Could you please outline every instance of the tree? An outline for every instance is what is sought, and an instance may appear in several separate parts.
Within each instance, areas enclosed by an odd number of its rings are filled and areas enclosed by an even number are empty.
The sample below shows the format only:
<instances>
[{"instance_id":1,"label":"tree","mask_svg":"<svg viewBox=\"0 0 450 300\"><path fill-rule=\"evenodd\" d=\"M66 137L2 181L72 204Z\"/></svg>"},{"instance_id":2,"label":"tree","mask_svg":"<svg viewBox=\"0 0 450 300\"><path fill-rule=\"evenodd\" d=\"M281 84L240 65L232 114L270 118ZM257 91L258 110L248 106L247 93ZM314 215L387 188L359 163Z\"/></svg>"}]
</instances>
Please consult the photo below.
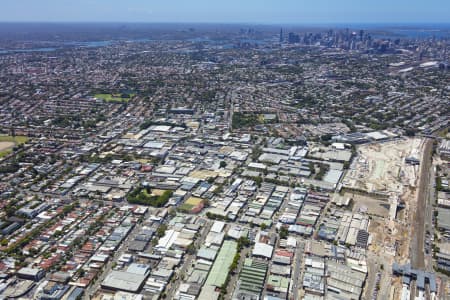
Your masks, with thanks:
<instances>
[{"instance_id":1,"label":"tree","mask_svg":"<svg viewBox=\"0 0 450 300\"><path fill-rule=\"evenodd\" d=\"M406 136L410 136L409 137L415 136L415 135L417 131L416 129L412 128L407 128L405 131Z\"/></svg>"},{"instance_id":2,"label":"tree","mask_svg":"<svg viewBox=\"0 0 450 300\"><path fill-rule=\"evenodd\" d=\"M315 167L313 162L309 162L308 165L309 171L310 169L311 174L315 174Z\"/></svg>"},{"instance_id":3,"label":"tree","mask_svg":"<svg viewBox=\"0 0 450 300\"><path fill-rule=\"evenodd\" d=\"M332 136L331 134L326 134L321 136L321 140L324 142L331 140Z\"/></svg>"},{"instance_id":4,"label":"tree","mask_svg":"<svg viewBox=\"0 0 450 300\"><path fill-rule=\"evenodd\" d=\"M187 253L192 255L195 254L196 248L194 244L195 243L191 243L187 248Z\"/></svg>"},{"instance_id":5,"label":"tree","mask_svg":"<svg viewBox=\"0 0 450 300\"><path fill-rule=\"evenodd\" d=\"M240 250L245 247L246 248L250 246L251 244L251 242L249 238L247 237L241 236L243 237L241 237L237 240L238 244L238 250Z\"/></svg>"},{"instance_id":6,"label":"tree","mask_svg":"<svg viewBox=\"0 0 450 300\"><path fill-rule=\"evenodd\" d=\"M152 195L150 189L142 187L139 187L130 192L127 196L128 202L133 204L146 205L156 207L160 207L164 206L173 194L173 191L165 191L161 196Z\"/></svg>"},{"instance_id":7,"label":"tree","mask_svg":"<svg viewBox=\"0 0 450 300\"><path fill-rule=\"evenodd\" d=\"M344 170L345 169L349 169L350 165L350 162L346 161L345 161L343 165Z\"/></svg>"},{"instance_id":8,"label":"tree","mask_svg":"<svg viewBox=\"0 0 450 300\"><path fill-rule=\"evenodd\" d=\"M156 233L158 237L163 237L165 234L166 229L167 231L167 225L163 224L161 224L158 228Z\"/></svg>"},{"instance_id":9,"label":"tree","mask_svg":"<svg viewBox=\"0 0 450 300\"><path fill-rule=\"evenodd\" d=\"M169 214L171 217L175 217L176 215L177 214L175 209L171 208L169 210Z\"/></svg>"},{"instance_id":10,"label":"tree","mask_svg":"<svg viewBox=\"0 0 450 300\"><path fill-rule=\"evenodd\" d=\"M251 157L253 161L257 160L259 157L263 152L260 146L255 146L252 150L252 152Z\"/></svg>"},{"instance_id":11,"label":"tree","mask_svg":"<svg viewBox=\"0 0 450 300\"><path fill-rule=\"evenodd\" d=\"M84 269L80 269L79 273L79 277L84 277L85 273L85 270Z\"/></svg>"},{"instance_id":12,"label":"tree","mask_svg":"<svg viewBox=\"0 0 450 300\"><path fill-rule=\"evenodd\" d=\"M225 168L227 165L228 164L224 161L221 161L220 164L220 168Z\"/></svg>"},{"instance_id":13,"label":"tree","mask_svg":"<svg viewBox=\"0 0 450 300\"><path fill-rule=\"evenodd\" d=\"M281 239L286 239L288 237L289 233L287 228L283 226L280 229L280 230L279 234Z\"/></svg>"}]
</instances>

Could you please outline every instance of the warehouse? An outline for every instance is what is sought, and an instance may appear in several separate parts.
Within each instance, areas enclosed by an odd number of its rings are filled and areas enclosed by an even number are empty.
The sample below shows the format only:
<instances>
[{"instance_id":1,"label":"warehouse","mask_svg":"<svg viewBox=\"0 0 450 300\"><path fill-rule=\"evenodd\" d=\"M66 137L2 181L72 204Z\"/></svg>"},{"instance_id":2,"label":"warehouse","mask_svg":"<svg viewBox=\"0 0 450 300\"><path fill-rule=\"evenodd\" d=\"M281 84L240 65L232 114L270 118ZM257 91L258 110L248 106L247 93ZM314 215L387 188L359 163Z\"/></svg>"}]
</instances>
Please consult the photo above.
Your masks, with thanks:
<instances>
[{"instance_id":1,"label":"warehouse","mask_svg":"<svg viewBox=\"0 0 450 300\"><path fill-rule=\"evenodd\" d=\"M364 273L352 270L352 268L342 264L335 262L331 260L327 260L327 269L329 276L327 279L327 284L328 294L333 294L338 295L342 297L346 297L350 299L359 299L365 282L366 277L366 273Z\"/></svg>"},{"instance_id":2,"label":"warehouse","mask_svg":"<svg viewBox=\"0 0 450 300\"><path fill-rule=\"evenodd\" d=\"M257 244L256 242L252 253L253 256L260 257L264 258L269 259L272 257L273 249L274 248L270 245L263 243L258 242Z\"/></svg>"},{"instance_id":3,"label":"warehouse","mask_svg":"<svg viewBox=\"0 0 450 300\"><path fill-rule=\"evenodd\" d=\"M138 292L141 288L148 275L149 274L137 274L129 272L119 271L113 270L105 279L101 284L102 288L113 290L119 290L129 292Z\"/></svg>"},{"instance_id":4,"label":"warehouse","mask_svg":"<svg viewBox=\"0 0 450 300\"><path fill-rule=\"evenodd\" d=\"M210 271L207 279L205 284L213 286L220 287L225 283L228 275L228 271L233 261L235 255L237 251L237 242L227 240L223 244L213 265Z\"/></svg>"},{"instance_id":5,"label":"warehouse","mask_svg":"<svg viewBox=\"0 0 450 300\"><path fill-rule=\"evenodd\" d=\"M260 260L254 259L246 258L238 280L238 287L234 298L243 299L259 299L259 298L264 287L265 279L268 266L266 262Z\"/></svg>"}]
</instances>

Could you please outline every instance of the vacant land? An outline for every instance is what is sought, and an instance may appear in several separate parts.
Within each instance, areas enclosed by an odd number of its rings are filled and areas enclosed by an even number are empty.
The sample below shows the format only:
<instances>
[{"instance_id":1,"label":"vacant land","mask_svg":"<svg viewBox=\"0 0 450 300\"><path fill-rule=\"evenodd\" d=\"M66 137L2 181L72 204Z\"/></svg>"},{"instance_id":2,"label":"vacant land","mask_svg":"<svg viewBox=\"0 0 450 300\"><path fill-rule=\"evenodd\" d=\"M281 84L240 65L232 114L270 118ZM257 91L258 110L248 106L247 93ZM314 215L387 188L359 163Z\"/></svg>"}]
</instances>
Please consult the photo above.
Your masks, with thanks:
<instances>
[{"instance_id":1,"label":"vacant land","mask_svg":"<svg viewBox=\"0 0 450 300\"><path fill-rule=\"evenodd\" d=\"M405 139L392 142L381 143L365 145L358 148L358 155L352 168L347 174L344 180L344 186L368 192L394 192L399 194L403 194L403 184L410 185L414 183L416 172L414 171L415 167L405 163L405 157L418 156L422 142L420 139Z\"/></svg>"},{"instance_id":2,"label":"vacant land","mask_svg":"<svg viewBox=\"0 0 450 300\"><path fill-rule=\"evenodd\" d=\"M13 148L15 144L11 142L0 142L0 158L1 158L11 153Z\"/></svg>"},{"instance_id":3,"label":"vacant land","mask_svg":"<svg viewBox=\"0 0 450 300\"><path fill-rule=\"evenodd\" d=\"M353 202L353 211L356 212L361 210L363 211L367 211L368 214L387 218L389 214L389 202L385 200L377 199L369 196L356 193L347 192L342 196L345 198L351 198Z\"/></svg>"},{"instance_id":4,"label":"vacant land","mask_svg":"<svg viewBox=\"0 0 450 300\"><path fill-rule=\"evenodd\" d=\"M10 148L14 147L15 143L13 142L0 142L0 152L6 150L10 149Z\"/></svg>"},{"instance_id":5,"label":"vacant land","mask_svg":"<svg viewBox=\"0 0 450 300\"><path fill-rule=\"evenodd\" d=\"M412 215L420 219L420 213L415 215L416 205L416 188L419 171L419 166L410 165L405 162L405 158L412 157L419 159L422 165L426 164L422 158L424 139L416 138L412 139L405 139L381 143L369 144L358 147L358 155L346 176L344 180L344 185L347 189L342 197L353 199L353 211L363 210L372 215L369 231L372 235L372 243L370 248L374 253L386 255L386 257L396 258L400 263L406 263L410 250L410 245L413 251L422 246L416 237L411 245L411 225L409 221ZM397 205L396 198L403 207L397 214L394 219L390 220L390 205ZM423 236L423 232L417 232L416 236Z\"/></svg>"}]
</instances>

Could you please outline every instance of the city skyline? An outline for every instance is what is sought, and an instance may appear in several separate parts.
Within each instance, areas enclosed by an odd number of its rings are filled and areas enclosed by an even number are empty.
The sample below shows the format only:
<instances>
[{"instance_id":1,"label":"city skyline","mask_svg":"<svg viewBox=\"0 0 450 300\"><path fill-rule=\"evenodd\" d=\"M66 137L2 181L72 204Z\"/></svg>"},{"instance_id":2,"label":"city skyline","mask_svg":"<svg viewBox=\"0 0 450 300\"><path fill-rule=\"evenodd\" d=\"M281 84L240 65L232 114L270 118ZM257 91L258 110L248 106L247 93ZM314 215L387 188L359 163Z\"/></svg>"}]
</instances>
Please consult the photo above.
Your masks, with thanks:
<instances>
[{"instance_id":1,"label":"city skyline","mask_svg":"<svg viewBox=\"0 0 450 300\"><path fill-rule=\"evenodd\" d=\"M317 0L242 0L215 1L197 0L13 0L1 6L0 25L0 299L97 299L243 300L450 299L450 22L446 21L450 5L442 0L419 1Z\"/></svg>"}]
</instances>

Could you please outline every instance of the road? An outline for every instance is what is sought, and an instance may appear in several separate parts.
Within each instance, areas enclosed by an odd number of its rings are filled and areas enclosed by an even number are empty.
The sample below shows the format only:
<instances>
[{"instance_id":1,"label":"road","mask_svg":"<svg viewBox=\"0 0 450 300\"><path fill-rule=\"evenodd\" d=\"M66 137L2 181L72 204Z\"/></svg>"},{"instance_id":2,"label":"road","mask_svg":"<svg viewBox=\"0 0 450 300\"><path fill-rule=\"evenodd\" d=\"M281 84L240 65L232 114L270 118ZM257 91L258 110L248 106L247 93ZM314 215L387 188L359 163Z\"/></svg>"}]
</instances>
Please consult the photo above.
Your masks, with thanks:
<instances>
[{"instance_id":1,"label":"road","mask_svg":"<svg viewBox=\"0 0 450 300\"><path fill-rule=\"evenodd\" d=\"M431 237L434 236L434 232L433 213L434 209L433 206L435 203L437 198L436 194L435 185L435 171L434 166L430 166L429 181L427 187L428 191L427 192L428 197L426 202L425 219L425 228L427 233L425 237L425 247L429 251L425 253L425 267L427 271L433 271L433 254Z\"/></svg>"},{"instance_id":2,"label":"road","mask_svg":"<svg viewBox=\"0 0 450 300\"><path fill-rule=\"evenodd\" d=\"M431 162L433 140L425 138L422 158L421 160L419 181L417 195L417 206L413 224L413 237L411 243L411 264L413 268L420 269L425 269L425 264L424 244L425 236L425 219L427 204L429 201L429 197L430 171L432 167ZM430 209L430 205L428 205L428 209Z\"/></svg>"},{"instance_id":3,"label":"road","mask_svg":"<svg viewBox=\"0 0 450 300\"><path fill-rule=\"evenodd\" d=\"M184 262L182 266L176 272L176 279L174 283L170 283L166 288L166 299L174 299L175 294L179 287L180 283L187 279L185 276L188 272L187 271L189 267L191 267L192 262L195 257L195 254L186 254ZM200 236L194 242L195 249L199 249L202 244L204 243L205 239L211 228L213 222L207 221L206 225L202 228Z\"/></svg>"},{"instance_id":4,"label":"road","mask_svg":"<svg viewBox=\"0 0 450 300\"><path fill-rule=\"evenodd\" d=\"M234 103L233 92L232 90L230 97L230 107L229 114L228 119L229 117L228 124L228 129L230 133L232 130L232 126L234 110Z\"/></svg>"},{"instance_id":5,"label":"road","mask_svg":"<svg viewBox=\"0 0 450 300\"><path fill-rule=\"evenodd\" d=\"M391 276L392 272L389 265L384 268L385 269L381 271L381 275L379 284L380 288L378 292L378 296L377 299L382 300L389 299L392 284L391 283L392 278Z\"/></svg>"},{"instance_id":6,"label":"road","mask_svg":"<svg viewBox=\"0 0 450 300\"><path fill-rule=\"evenodd\" d=\"M113 256L109 258L108 262L106 264L100 272L97 279L94 284L90 284L86 290L83 299L87 300L92 298L95 293L98 289L105 278L110 272L114 263L128 250L128 245L136 236L142 230L143 223L137 223L128 235L122 242L117 250L115 251ZM145 216L144 215L144 220L149 218L151 214L149 210Z\"/></svg>"},{"instance_id":7,"label":"road","mask_svg":"<svg viewBox=\"0 0 450 300\"><path fill-rule=\"evenodd\" d=\"M298 294L299 288L301 285L302 274L301 273L303 261L302 259L305 245L303 239L299 237L298 239L297 237L297 244L293 269L294 269L293 274L293 278L292 276L291 283L292 286L291 291L292 297L289 299L299 299L299 295Z\"/></svg>"},{"instance_id":8,"label":"road","mask_svg":"<svg viewBox=\"0 0 450 300\"><path fill-rule=\"evenodd\" d=\"M368 273L365 286L364 295L364 299L371 299L376 287L377 275L380 271L380 267L379 263L380 259L377 255L369 251L367 253L367 259Z\"/></svg>"},{"instance_id":9,"label":"road","mask_svg":"<svg viewBox=\"0 0 450 300\"><path fill-rule=\"evenodd\" d=\"M235 291L236 290L239 276L240 273L244 264L244 260L245 260L247 255L251 252L251 247L246 247L241 251L240 256L240 260L238 264L238 266L234 272L234 275L231 275L231 276L227 289L227 293L225 296L225 300L231 300Z\"/></svg>"}]
</instances>

